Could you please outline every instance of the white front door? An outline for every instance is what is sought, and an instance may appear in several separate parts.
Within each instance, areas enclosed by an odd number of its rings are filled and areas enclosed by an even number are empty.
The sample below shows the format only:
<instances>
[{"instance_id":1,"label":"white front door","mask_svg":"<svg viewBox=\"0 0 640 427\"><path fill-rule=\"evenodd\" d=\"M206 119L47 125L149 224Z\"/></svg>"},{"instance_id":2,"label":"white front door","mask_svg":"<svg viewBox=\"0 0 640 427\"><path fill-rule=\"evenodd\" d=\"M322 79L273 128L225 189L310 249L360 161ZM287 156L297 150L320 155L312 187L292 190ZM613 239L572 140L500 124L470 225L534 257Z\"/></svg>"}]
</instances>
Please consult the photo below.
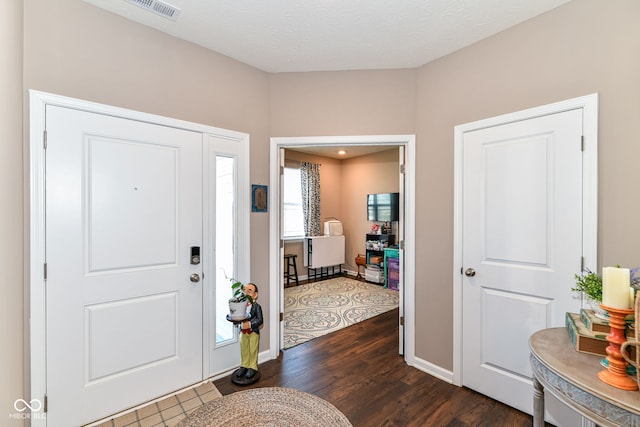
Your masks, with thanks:
<instances>
[{"instance_id":1,"label":"white front door","mask_svg":"<svg viewBox=\"0 0 640 427\"><path fill-rule=\"evenodd\" d=\"M46 390L48 398L47 424L51 426L73 426L89 422L157 397L203 379L202 346L202 265L190 264L190 247L202 247L202 133L56 106L46 106L47 145L46 154Z\"/></svg>"},{"instance_id":2,"label":"white front door","mask_svg":"<svg viewBox=\"0 0 640 427\"><path fill-rule=\"evenodd\" d=\"M580 272L583 252L582 161L581 139L583 130L583 116L581 108L568 111L465 132L463 136L462 267L462 377L464 385L525 412L532 413L532 386L528 342L530 334L541 329L563 325L566 311L579 311L579 303L572 294L573 275Z\"/></svg>"}]
</instances>

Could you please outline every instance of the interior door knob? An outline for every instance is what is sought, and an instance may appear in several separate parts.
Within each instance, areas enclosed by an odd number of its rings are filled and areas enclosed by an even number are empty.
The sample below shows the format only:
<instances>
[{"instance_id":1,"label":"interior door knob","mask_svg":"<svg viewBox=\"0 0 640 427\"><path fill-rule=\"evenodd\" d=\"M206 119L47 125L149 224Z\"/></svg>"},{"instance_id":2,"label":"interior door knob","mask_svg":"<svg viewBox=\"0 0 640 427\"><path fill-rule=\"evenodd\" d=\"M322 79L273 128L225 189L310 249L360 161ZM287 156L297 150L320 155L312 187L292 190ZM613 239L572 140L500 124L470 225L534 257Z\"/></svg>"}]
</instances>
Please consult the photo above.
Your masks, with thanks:
<instances>
[{"instance_id":1,"label":"interior door knob","mask_svg":"<svg viewBox=\"0 0 640 427\"><path fill-rule=\"evenodd\" d=\"M476 273L474 269L473 268L469 268L467 269L466 269L464 274L468 277L472 277L475 276Z\"/></svg>"},{"instance_id":2,"label":"interior door knob","mask_svg":"<svg viewBox=\"0 0 640 427\"><path fill-rule=\"evenodd\" d=\"M199 274L195 273L190 276L191 283L192 282L196 283L200 281L200 277Z\"/></svg>"}]
</instances>

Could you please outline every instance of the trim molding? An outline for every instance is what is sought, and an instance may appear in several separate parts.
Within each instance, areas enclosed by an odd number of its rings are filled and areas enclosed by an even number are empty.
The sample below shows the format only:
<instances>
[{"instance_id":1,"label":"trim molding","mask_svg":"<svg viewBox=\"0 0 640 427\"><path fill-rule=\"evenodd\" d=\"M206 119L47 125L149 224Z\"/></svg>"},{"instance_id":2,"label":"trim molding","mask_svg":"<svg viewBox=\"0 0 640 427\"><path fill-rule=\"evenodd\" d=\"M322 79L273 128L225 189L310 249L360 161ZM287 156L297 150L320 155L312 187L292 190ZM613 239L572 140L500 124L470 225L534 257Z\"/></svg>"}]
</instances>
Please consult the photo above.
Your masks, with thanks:
<instances>
[{"instance_id":1,"label":"trim molding","mask_svg":"<svg viewBox=\"0 0 640 427\"><path fill-rule=\"evenodd\" d=\"M414 367L437 378L450 384L454 384L453 377L453 372L431 363L423 359L415 358L414 361Z\"/></svg>"},{"instance_id":2,"label":"trim molding","mask_svg":"<svg viewBox=\"0 0 640 427\"><path fill-rule=\"evenodd\" d=\"M283 137L272 137L270 145L270 186L269 203L271 207L270 224L270 248L269 252L270 278L270 341L269 346L272 358L276 358L280 351L283 333L279 316L283 306L283 265L282 258L284 249L280 245L280 182L279 167L282 160L280 154L282 149L289 147L314 146L320 145L363 146L380 145L405 147L405 172L404 199L405 203L404 220L405 238L404 261L403 293L400 294L400 315L405 317L404 329L399 330L399 348L404 347L404 358L409 365L413 365L415 357L415 202L415 152L415 135L367 135L359 136ZM405 300L410 302L405 305Z\"/></svg>"},{"instance_id":3,"label":"trim molding","mask_svg":"<svg viewBox=\"0 0 640 427\"><path fill-rule=\"evenodd\" d=\"M456 126L454 132L454 225L453 284L453 380L456 385L463 386L462 369L463 365L462 352L462 277L460 273L462 267L463 209L463 139L464 133L489 127L577 109L583 109L583 130L584 140L583 163L583 233L582 251L585 261L585 267L593 271L597 270L598 180L598 93L494 117Z\"/></svg>"},{"instance_id":4,"label":"trim molding","mask_svg":"<svg viewBox=\"0 0 640 427\"><path fill-rule=\"evenodd\" d=\"M29 90L29 127L30 133L29 156L29 226L30 236L29 273L30 323L29 327L30 365L26 370L27 382L30 386L30 397L42 400L46 393L46 282L43 275L45 260L45 154L43 148L43 135L46 123L46 106L51 105L129 119L197 132L204 136L214 136L228 141L241 142L243 158L240 166L248 181L249 169L249 138L248 134L151 114L38 91ZM242 255L243 265L238 267L244 277L249 277L250 263L250 235L246 234L238 245L238 250ZM206 322L203 331L203 376L207 377L210 369L209 360L209 327L211 322ZM248 209L242 209L243 214L239 221L244 229L249 230L249 193L248 190L239 203ZM45 413L35 412L31 419L32 427L42 427L46 425ZM208 295L211 288L210 281L204 281L203 295ZM205 305L202 316L209 316L210 312Z\"/></svg>"}]
</instances>

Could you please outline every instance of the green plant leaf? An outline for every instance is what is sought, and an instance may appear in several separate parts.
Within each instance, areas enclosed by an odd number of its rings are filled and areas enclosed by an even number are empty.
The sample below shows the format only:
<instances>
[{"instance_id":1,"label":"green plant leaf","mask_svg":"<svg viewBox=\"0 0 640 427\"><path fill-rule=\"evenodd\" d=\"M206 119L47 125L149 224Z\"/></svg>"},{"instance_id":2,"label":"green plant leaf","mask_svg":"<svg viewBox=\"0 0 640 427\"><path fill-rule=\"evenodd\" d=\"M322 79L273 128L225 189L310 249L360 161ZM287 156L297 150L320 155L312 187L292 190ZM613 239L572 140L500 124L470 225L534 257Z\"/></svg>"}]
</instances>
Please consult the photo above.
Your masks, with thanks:
<instances>
[{"instance_id":1,"label":"green plant leaf","mask_svg":"<svg viewBox=\"0 0 640 427\"><path fill-rule=\"evenodd\" d=\"M229 278L233 295L232 300L238 302L248 300L252 305L254 301L252 297L244 293L244 285L239 281L233 278Z\"/></svg>"},{"instance_id":2,"label":"green plant leaf","mask_svg":"<svg viewBox=\"0 0 640 427\"><path fill-rule=\"evenodd\" d=\"M586 270L586 274L578 275L580 274L575 274L574 277L576 284L576 286L570 289L574 292L583 293L593 300L600 302L602 302L602 279L599 275L588 270Z\"/></svg>"}]
</instances>

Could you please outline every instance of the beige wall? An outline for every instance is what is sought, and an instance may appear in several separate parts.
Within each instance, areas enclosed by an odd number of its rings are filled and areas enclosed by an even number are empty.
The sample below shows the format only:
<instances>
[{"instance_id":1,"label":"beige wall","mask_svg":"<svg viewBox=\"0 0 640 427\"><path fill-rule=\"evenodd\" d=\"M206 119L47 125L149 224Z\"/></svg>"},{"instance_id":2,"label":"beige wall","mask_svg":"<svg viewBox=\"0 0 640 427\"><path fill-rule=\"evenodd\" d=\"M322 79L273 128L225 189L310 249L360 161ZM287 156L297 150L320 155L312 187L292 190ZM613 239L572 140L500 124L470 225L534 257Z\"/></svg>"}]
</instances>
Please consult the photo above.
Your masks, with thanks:
<instances>
[{"instance_id":1,"label":"beige wall","mask_svg":"<svg viewBox=\"0 0 640 427\"><path fill-rule=\"evenodd\" d=\"M417 329L416 352L418 356L444 368L452 368L452 311L453 155L453 126L471 121L597 92L600 96L599 165L599 266L617 264L632 266L640 265L639 251L640 229L636 224L640 205L640 180L635 177L640 150L640 27L637 23L640 16L640 2L629 0L606 2L595 0L575 1L419 69L417 121L417 207L418 233L416 240L416 299L423 306L416 313L417 325L439 324L429 331L430 338L426 339L426 330Z\"/></svg>"},{"instance_id":2,"label":"beige wall","mask_svg":"<svg viewBox=\"0 0 640 427\"><path fill-rule=\"evenodd\" d=\"M373 222L367 221L366 212L366 194L395 192L399 192L399 155L397 147L386 151L344 160L341 204L346 244L345 253L347 266L353 271L357 271L354 258L359 254L365 254L366 234L370 232Z\"/></svg>"},{"instance_id":3,"label":"beige wall","mask_svg":"<svg viewBox=\"0 0 640 427\"><path fill-rule=\"evenodd\" d=\"M356 272L355 258L357 254L365 254L365 247L366 233L370 231L372 223L366 220L366 194L373 193L397 192L399 187L399 174L398 169L399 161L397 148L388 150L377 153L344 160L339 160L322 156L317 156L290 150L286 150L285 158L289 160L308 161L322 164L320 173L321 179L321 218L323 223L328 217L334 217L342 221L345 238L345 262L341 269ZM307 275L307 268L303 266L303 256L302 241L285 243L285 252L298 255L297 267L299 276Z\"/></svg>"},{"instance_id":4,"label":"beige wall","mask_svg":"<svg viewBox=\"0 0 640 427\"><path fill-rule=\"evenodd\" d=\"M77 0L24 0L24 32L21 33L20 2L3 2L0 8L2 108L0 135L0 174L3 183L18 183L23 176L20 136L20 97L15 91L23 76L25 89L36 89L251 133L251 183L268 183L268 137L369 134L417 134L416 257L416 298L421 308L417 312L416 356L443 368L452 369L452 342L453 126L463 123L595 92L600 93L599 145L599 266L610 264L639 265L637 243L640 239L640 229L636 223L640 182L634 177L640 152L640 53L640 3L635 0L577 0L416 70L399 70L280 74L268 75L238 62L138 25ZM19 185L5 184L2 188L0 257L2 280L2 337L7 349L0 354L3 375L0 396L3 408L10 408L17 397L22 397L23 353L20 343L27 329L21 306L23 287L22 189ZM268 214L252 214L252 280L268 284ZM20 35L24 33L24 73L20 72ZM267 349L269 337L264 333L260 348ZM423 329L420 325L439 324L438 328Z\"/></svg>"},{"instance_id":5,"label":"beige wall","mask_svg":"<svg viewBox=\"0 0 640 427\"><path fill-rule=\"evenodd\" d=\"M9 418L9 414L16 414L13 404L16 399L26 397L24 391L24 362L23 339L25 331L23 304L23 204L22 108L22 3L18 1L0 1L0 68L0 138L0 229L0 340L3 349L0 353L0 424L10 426L23 425L22 421Z\"/></svg>"},{"instance_id":6,"label":"beige wall","mask_svg":"<svg viewBox=\"0 0 640 427\"><path fill-rule=\"evenodd\" d=\"M437 324L441 327L425 331L418 326L416 336L416 356L446 369L453 369L452 313L453 191L453 129L455 125L596 92L600 93L599 265L610 264L637 265L635 245L640 233L633 220L639 204L635 181L628 182L640 147L635 141L639 126L640 28L634 23L640 14L640 3L630 0L606 3L595 0L583 0L568 4L453 54L414 70L304 73L271 75L271 129L274 136L417 133L416 183L416 298L424 309L416 312L416 325Z\"/></svg>"},{"instance_id":7,"label":"beige wall","mask_svg":"<svg viewBox=\"0 0 640 427\"><path fill-rule=\"evenodd\" d=\"M190 121L227 129L249 133L251 140L251 183L264 184L269 182L268 105L268 78L266 73L228 58L137 24L78 0L24 0L24 91L20 90L20 96L24 95L23 111L28 119L28 90L33 89ZM23 382L23 355L19 348L26 325L22 320L21 308L15 301L22 301L22 236L20 232L22 193L20 188L2 186L2 191L12 192L3 202L16 206L9 211L11 219L1 221L3 227L10 226L9 239L0 241L0 252L8 254L0 262L7 262L8 268L2 270L8 283L15 283L15 288L2 297L3 304L11 302L11 308L1 312L11 318L1 326L12 325L10 338L2 342L16 342L7 356L2 352L2 366ZM251 213L251 280L266 285L269 277L268 254L268 214ZM20 182L23 173L20 167L23 143L8 147L1 160L10 162L10 167L2 168L3 182ZM22 388L3 380L1 387L4 408L23 394ZM20 104L13 99L11 106L15 111L12 121L13 125L21 123ZM269 292L261 292L261 300L265 316L269 316ZM20 37L2 37L2 52L10 39L21 46ZM261 350L269 350L269 335L261 336ZM23 22L20 11L9 19L14 26ZM28 147L28 135L24 136L24 146ZM22 77L22 70L17 70L17 78ZM20 63L20 56L11 62ZM10 18L2 14L2 20Z\"/></svg>"},{"instance_id":8,"label":"beige wall","mask_svg":"<svg viewBox=\"0 0 640 427\"><path fill-rule=\"evenodd\" d=\"M285 150L285 161L302 162L302 161L320 164L320 190L321 206L320 211L321 222L324 222L324 218L331 217L340 218L341 214L340 197L342 190L341 184L342 178L342 161L337 159L289 150ZM309 273L304 265L303 254L303 245L301 240L286 242L285 244L284 253L297 255L297 260L296 264L298 271L298 277L305 276Z\"/></svg>"},{"instance_id":9,"label":"beige wall","mask_svg":"<svg viewBox=\"0 0 640 427\"><path fill-rule=\"evenodd\" d=\"M302 162L308 162L320 164L321 208L320 213L321 221L330 216L338 217L341 215L340 196L342 192L341 184L342 180L342 161L337 159L289 150L285 150L285 161Z\"/></svg>"},{"instance_id":10,"label":"beige wall","mask_svg":"<svg viewBox=\"0 0 640 427\"><path fill-rule=\"evenodd\" d=\"M271 129L271 136L277 137L296 136L405 134L415 134L416 76L417 70L385 70L379 71L318 72L273 74L269 76L271 95L270 99Z\"/></svg>"}]
</instances>

